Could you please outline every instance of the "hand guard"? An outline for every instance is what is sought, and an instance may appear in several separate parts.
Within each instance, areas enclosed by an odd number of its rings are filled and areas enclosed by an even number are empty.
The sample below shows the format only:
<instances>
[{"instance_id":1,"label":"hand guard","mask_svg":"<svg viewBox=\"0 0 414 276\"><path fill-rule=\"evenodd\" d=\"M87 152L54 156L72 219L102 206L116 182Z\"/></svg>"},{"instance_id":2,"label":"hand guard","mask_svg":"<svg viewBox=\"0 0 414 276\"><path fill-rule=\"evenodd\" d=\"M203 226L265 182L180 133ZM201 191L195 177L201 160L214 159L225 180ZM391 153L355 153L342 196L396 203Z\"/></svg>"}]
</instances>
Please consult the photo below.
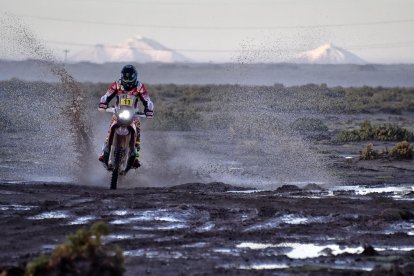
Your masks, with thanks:
<instances>
[{"instance_id":1,"label":"hand guard","mask_svg":"<svg viewBox=\"0 0 414 276\"><path fill-rule=\"evenodd\" d=\"M99 109L107 109L108 108L108 104L106 103L100 103L99 105Z\"/></svg>"},{"instance_id":2,"label":"hand guard","mask_svg":"<svg viewBox=\"0 0 414 276\"><path fill-rule=\"evenodd\" d=\"M145 107L144 112L147 118L152 118L153 116L153 110L151 110L147 108L146 109Z\"/></svg>"}]
</instances>

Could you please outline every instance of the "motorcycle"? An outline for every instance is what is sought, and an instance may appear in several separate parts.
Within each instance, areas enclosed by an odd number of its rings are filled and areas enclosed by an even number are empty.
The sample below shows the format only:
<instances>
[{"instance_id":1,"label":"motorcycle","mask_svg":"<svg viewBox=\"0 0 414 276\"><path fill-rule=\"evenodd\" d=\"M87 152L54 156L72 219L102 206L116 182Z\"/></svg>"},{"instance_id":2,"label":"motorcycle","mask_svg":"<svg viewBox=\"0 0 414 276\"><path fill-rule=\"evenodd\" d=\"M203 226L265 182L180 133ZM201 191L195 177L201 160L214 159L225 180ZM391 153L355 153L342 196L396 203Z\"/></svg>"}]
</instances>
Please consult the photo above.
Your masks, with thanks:
<instances>
[{"instance_id":1,"label":"motorcycle","mask_svg":"<svg viewBox=\"0 0 414 276\"><path fill-rule=\"evenodd\" d=\"M118 107L110 107L106 109L100 109L98 110L115 114L116 121L111 124L111 128L106 147L104 149L104 164L107 170L112 172L110 187L110 189L116 189L119 175L124 175L131 169L136 156L135 149L135 137L136 131L134 123L135 121L146 117L144 113L139 112L137 108L134 108L134 104L136 100L136 97L132 95L118 95Z\"/></svg>"}]
</instances>

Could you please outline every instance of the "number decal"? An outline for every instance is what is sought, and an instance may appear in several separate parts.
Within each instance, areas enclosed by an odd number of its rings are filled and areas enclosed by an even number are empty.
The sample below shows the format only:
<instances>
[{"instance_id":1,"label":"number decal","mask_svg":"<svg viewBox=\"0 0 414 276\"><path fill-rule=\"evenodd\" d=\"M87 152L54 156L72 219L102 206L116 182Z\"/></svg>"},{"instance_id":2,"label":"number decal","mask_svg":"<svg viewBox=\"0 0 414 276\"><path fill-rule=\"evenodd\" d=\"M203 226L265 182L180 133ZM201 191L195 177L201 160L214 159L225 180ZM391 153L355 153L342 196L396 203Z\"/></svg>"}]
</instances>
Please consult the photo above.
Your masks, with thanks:
<instances>
[{"instance_id":1,"label":"number decal","mask_svg":"<svg viewBox=\"0 0 414 276\"><path fill-rule=\"evenodd\" d=\"M133 104L133 103L132 99L128 98L121 98L121 100L120 104L126 106L132 106Z\"/></svg>"}]
</instances>

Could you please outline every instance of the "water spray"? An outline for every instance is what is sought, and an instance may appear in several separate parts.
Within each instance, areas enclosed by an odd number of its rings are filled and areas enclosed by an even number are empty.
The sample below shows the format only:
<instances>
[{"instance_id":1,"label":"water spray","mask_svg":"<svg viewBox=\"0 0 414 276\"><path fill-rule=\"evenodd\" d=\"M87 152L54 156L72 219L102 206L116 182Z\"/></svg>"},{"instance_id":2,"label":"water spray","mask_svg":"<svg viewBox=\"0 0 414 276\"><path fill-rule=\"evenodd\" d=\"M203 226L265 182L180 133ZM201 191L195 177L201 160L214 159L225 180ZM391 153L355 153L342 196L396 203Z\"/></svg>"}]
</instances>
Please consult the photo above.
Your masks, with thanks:
<instances>
[{"instance_id":1,"label":"water spray","mask_svg":"<svg viewBox=\"0 0 414 276\"><path fill-rule=\"evenodd\" d=\"M84 93L79 85L67 71L62 63L59 62L50 50L46 48L30 29L16 17L8 14L3 14L0 20L2 27L12 36L13 44L19 45L18 50L22 55L34 58L41 64L46 65L55 76L58 77L60 82L68 93L71 95L71 101L68 107L64 110L64 114L69 116L71 134L73 141L73 145L76 153L79 158L79 166L88 160L88 156L92 153L92 136L90 128L84 118L84 113L86 109Z\"/></svg>"}]
</instances>

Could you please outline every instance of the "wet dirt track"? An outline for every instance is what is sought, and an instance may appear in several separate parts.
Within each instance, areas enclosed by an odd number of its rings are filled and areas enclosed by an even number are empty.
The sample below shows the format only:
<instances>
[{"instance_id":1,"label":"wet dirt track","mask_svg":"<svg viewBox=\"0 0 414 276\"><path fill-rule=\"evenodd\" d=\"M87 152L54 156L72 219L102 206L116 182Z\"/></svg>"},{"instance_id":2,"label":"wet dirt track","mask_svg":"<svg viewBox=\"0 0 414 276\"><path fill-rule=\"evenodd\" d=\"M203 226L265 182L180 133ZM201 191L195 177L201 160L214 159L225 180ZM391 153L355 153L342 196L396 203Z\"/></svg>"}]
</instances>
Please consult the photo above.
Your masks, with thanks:
<instances>
[{"instance_id":1,"label":"wet dirt track","mask_svg":"<svg viewBox=\"0 0 414 276\"><path fill-rule=\"evenodd\" d=\"M316 185L308 185L301 189L292 185L285 185L273 191L253 191L220 183L200 184L188 184L167 188L139 188L111 191L105 188L79 186L60 183L53 184L31 183L6 183L0 185L0 223L3 237L0 241L0 265L22 265L40 253L48 253L68 235L81 227L102 219L110 225L111 233L104 242L118 245L123 249L126 260L126 275L158 274L253 274L259 271L266 274L285 272L317 272L328 273L351 272L355 274L363 274L373 270L376 265L390 266L395 263L404 271L412 267L414 260L414 198L413 187L408 186L389 188L366 189L356 186L324 190ZM375 251L366 250L371 245Z\"/></svg>"}]
</instances>

